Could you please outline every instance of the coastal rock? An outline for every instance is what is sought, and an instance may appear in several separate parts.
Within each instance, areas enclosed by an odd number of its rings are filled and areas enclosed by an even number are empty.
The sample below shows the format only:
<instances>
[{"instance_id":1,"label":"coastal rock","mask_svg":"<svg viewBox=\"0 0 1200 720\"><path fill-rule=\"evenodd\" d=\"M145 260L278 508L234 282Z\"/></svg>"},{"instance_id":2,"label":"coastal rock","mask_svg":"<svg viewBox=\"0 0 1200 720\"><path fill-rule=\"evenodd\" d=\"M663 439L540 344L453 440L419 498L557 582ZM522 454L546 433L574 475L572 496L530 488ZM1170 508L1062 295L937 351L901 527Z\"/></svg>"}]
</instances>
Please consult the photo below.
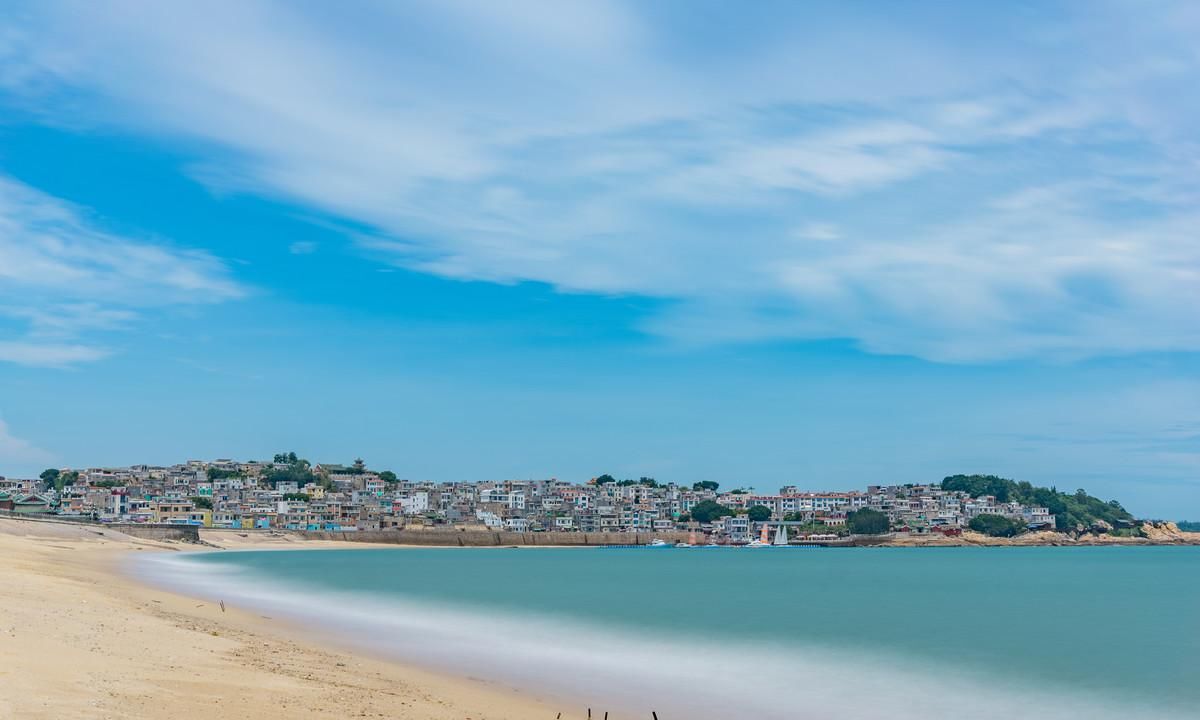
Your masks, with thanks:
<instances>
[{"instance_id":1,"label":"coastal rock","mask_svg":"<svg viewBox=\"0 0 1200 720\"><path fill-rule=\"evenodd\" d=\"M1151 542L1160 543L1189 544L1200 544L1200 534L1181 531L1174 522L1144 522L1140 528L1140 533Z\"/></svg>"},{"instance_id":2,"label":"coastal rock","mask_svg":"<svg viewBox=\"0 0 1200 720\"><path fill-rule=\"evenodd\" d=\"M1042 545L1059 546L1072 543L1073 541L1071 537L1065 534L1053 531L1044 530L1042 531L1028 532L1013 539L1015 545Z\"/></svg>"},{"instance_id":3,"label":"coastal rock","mask_svg":"<svg viewBox=\"0 0 1200 720\"><path fill-rule=\"evenodd\" d=\"M1200 533L1183 532L1173 522L1143 522L1138 527L1138 536L1114 535L1109 532L1091 532L1067 533L1048 530L1028 532L1013 538L992 537L966 529L961 536L947 537L939 533L918 534L912 533L897 533L881 545L896 547L939 547L972 546L1000 547L1011 546L1103 546L1128 545L1200 545Z\"/></svg>"},{"instance_id":4,"label":"coastal rock","mask_svg":"<svg viewBox=\"0 0 1200 720\"><path fill-rule=\"evenodd\" d=\"M1079 534L1058 532L1048 530L1028 532L1013 538L990 537L980 533L968 530L958 537L947 537L937 533L920 534L898 533L881 545L896 547L944 547L967 546L994 547L1057 546L1099 546L1200 545L1200 533L1181 532L1173 522L1147 522L1139 525L1140 536L1116 535L1105 533L1084 532Z\"/></svg>"}]
</instances>

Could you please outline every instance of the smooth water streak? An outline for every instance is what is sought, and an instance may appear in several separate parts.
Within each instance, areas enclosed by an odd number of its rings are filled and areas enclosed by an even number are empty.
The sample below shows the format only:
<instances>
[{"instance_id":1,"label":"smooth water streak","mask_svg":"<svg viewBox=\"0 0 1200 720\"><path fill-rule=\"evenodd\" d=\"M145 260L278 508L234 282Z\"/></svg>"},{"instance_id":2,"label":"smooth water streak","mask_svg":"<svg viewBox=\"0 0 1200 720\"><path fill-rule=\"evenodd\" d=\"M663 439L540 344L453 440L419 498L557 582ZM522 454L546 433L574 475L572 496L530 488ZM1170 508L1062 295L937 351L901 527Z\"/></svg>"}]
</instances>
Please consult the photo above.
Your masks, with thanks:
<instances>
[{"instance_id":1,"label":"smooth water streak","mask_svg":"<svg viewBox=\"0 0 1200 720\"><path fill-rule=\"evenodd\" d=\"M721 581L721 571L744 566L751 572L789 562L813 563L811 574L835 561L845 574L863 569L845 552L810 560L782 559L794 553L731 553L718 560L655 552L440 550L288 551L141 557L134 569L141 578L185 593L244 605L306 625L338 641L439 670L496 680L574 703L643 712L654 709L662 716L719 719L752 715L768 720L803 717L927 719L969 716L983 720L1038 717L1056 720L1176 717L1187 698L1070 686L999 667L1013 658L998 658L994 672L951 656L939 659L854 636L839 644L795 628L819 626L822 617L780 617L781 606L765 593L760 607L751 602L740 609L711 599L726 594L754 598L731 589L739 585L769 587L769 578ZM912 608L888 596L896 588L879 593L873 603L844 601L860 612L887 613L915 639L930 618L913 616ZM633 566L656 571L664 583L679 582L678 567L709 568L715 577L697 576L691 586L657 594L653 584L615 584ZM944 614L928 632L954 632L967 642L1017 630L1008 626L1016 617L999 617L987 628ZM673 605L690 593L695 603L723 608L734 633L711 627L713 616L694 612L691 626L659 622L665 604L671 616L688 618L690 605ZM593 587L591 604L581 606L570 588L557 587L591 574L609 587ZM909 555L875 551L871 560L898 563L919 574ZM914 562L941 564L946 554L935 550ZM795 604L797 613L816 613L811 597ZM953 572L964 558L952 558L940 572Z\"/></svg>"}]
</instances>

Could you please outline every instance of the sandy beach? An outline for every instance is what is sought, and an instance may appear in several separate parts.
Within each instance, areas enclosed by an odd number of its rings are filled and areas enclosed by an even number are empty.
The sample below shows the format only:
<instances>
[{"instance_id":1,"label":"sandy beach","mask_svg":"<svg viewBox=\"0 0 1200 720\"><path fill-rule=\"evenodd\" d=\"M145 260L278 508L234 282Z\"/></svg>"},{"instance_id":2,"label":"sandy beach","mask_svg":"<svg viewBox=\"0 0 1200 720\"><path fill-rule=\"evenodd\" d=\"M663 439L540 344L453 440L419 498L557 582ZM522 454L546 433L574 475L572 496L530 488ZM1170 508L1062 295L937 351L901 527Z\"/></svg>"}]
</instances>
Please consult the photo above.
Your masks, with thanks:
<instances>
[{"instance_id":1,"label":"sandy beach","mask_svg":"<svg viewBox=\"0 0 1200 720\"><path fill-rule=\"evenodd\" d=\"M216 718L409 718L415 720L527 720L582 717L517 691L478 680L460 679L320 645L285 623L231 606L223 610L212 600L188 598L140 585L119 572L122 559L139 552L189 552L206 548L177 543L140 540L109 530L62 524L0 519L0 658L0 717L25 719L175 718L195 715ZM214 541L229 548L287 547L298 542L285 537L247 538L225 532ZM303 542L304 549L342 544Z\"/></svg>"},{"instance_id":2,"label":"sandy beach","mask_svg":"<svg viewBox=\"0 0 1200 720\"><path fill-rule=\"evenodd\" d=\"M187 597L142 585L121 570L133 554L193 552L212 549L365 548L378 546L360 542L316 541L285 534L203 532L202 539L210 546L132 538L111 528L0 518L0 658L0 718L129 718L172 719L193 714L216 718L331 718L364 717L433 720L522 720L583 718L584 708L534 697L496 683L454 677L344 649L318 633L229 604L222 610L217 598ZM1195 539L1171 526L1160 538L1140 542L1179 543ZM996 544L973 536L938 541L945 544ZM1055 544L1048 538L1034 538L1041 544Z\"/></svg>"}]
</instances>

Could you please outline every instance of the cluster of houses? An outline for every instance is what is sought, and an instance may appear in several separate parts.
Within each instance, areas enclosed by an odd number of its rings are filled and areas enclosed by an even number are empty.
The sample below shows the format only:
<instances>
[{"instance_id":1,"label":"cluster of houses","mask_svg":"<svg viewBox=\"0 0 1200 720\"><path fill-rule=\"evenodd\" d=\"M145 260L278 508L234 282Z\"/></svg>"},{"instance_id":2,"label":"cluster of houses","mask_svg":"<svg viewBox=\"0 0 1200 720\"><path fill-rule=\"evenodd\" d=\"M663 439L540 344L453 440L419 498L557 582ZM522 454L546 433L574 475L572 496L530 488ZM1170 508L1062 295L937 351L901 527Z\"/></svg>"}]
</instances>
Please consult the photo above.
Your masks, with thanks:
<instances>
[{"instance_id":1,"label":"cluster of houses","mask_svg":"<svg viewBox=\"0 0 1200 720\"><path fill-rule=\"evenodd\" d=\"M0 511L78 516L100 521L162 523L248 529L327 530L383 530L408 526L446 525L521 532L649 532L697 528L731 543L748 542L769 512L769 521L819 525L838 533L846 525L847 514L866 508L886 513L894 530L956 532L979 514L995 514L1018 520L1033 528L1054 526L1054 518L1047 510L944 490L937 485L869 486L865 492L812 492L790 485L769 496L744 490L718 491L712 482L689 487L646 480L618 482L606 476L581 485L557 480L429 483L398 479L391 473L369 472L360 460L351 466L327 465L305 466L305 483L280 478L278 472L292 467L286 462L191 461L166 467L143 465L120 468L63 469L50 479L0 479ZM727 508L731 515L691 519L692 510L708 500Z\"/></svg>"}]
</instances>

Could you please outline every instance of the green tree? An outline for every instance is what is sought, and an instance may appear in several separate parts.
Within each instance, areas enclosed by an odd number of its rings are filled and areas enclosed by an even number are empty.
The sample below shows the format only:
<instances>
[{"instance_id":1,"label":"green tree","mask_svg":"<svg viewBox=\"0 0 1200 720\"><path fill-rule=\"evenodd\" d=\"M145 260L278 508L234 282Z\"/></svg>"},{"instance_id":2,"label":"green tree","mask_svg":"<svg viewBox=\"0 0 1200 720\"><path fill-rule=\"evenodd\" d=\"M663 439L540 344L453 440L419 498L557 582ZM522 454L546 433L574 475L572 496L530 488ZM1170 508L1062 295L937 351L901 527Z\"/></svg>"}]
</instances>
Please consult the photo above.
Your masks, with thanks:
<instances>
[{"instance_id":1,"label":"green tree","mask_svg":"<svg viewBox=\"0 0 1200 720\"><path fill-rule=\"evenodd\" d=\"M804 521L801 513L796 513L784 519L787 519L801 522L802 524L797 526L793 526L790 530L797 533L804 534L833 534L844 535L849 531L847 527L837 528L823 524L825 523L815 520Z\"/></svg>"},{"instance_id":2,"label":"green tree","mask_svg":"<svg viewBox=\"0 0 1200 720\"><path fill-rule=\"evenodd\" d=\"M609 474L604 474L594 479L594 483L598 486L608 484L613 484L617 482L613 476Z\"/></svg>"},{"instance_id":3,"label":"green tree","mask_svg":"<svg viewBox=\"0 0 1200 720\"><path fill-rule=\"evenodd\" d=\"M719 487L719 483L712 481L700 481L693 484L693 491L711 491L715 492Z\"/></svg>"},{"instance_id":4,"label":"green tree","mask_svg":"<svg viewBox=\"0 0 1200 720\"><path fill-rule=\"evenodd\" d=\"M731 509L716 502L711 500L705 500L693 506L690 513L692 519L702 523L706 523L711 522L717 518L731 516L734 514Z\"/></svg>"},{"instance_id":5,"label":"green tree","mask_svg":"<svg viewBox=\"0 0 1200 720\"><path fill-rule=\"evenodd\" d=\"M1061 531L1071 531L1088 528L1098 521L1102 521L1114 527L1128 527L1134 523L1134 517L1115 500L1105 501L1089 495L1083 488L1071 493L1060 492L1054 487L1046 488L1036 487L1025 481L1019 482L991 475L956 475L946 477L940 486L945 490L965 492L972 497L992 495L1002 502L1014 501L1029 506L1045 507L1055 516L1056 528Z\"/></svg>"},{"instance_id":6,"label":"green tree","mask_svg":"<svg viewBox=\"0 0 1200 720\"><path fill-rule=\"evenodd\" d=\"M761 505L754 505L747 510L747 515L749 520L755 522L763 522L769 520L771 516L771 511L768 507Z\"/></svg>"},{"instance_id":7,"label":"green tree","mask_svg":"<svg viewBox=\"0 0 1200 720\"><path fill-rule=\"evenodd\" d=\"M39 476L42 481L46 484L47 488L52 488L60 492L65 485L65 483L60 470L53 468L48 468L41 472Z\"/></svg>"},{"instance_id":8,"label":"green tree","mask_svg":"<svg viewBox=\"0 0 1200 720\"><path fill-rule=\"evenodd\" d=\"M385 470L379 473L379 478L389 485L396 483L398 479L395 473L389 470Z\"/></svg>"},{"instance_id":9,"label":"green tree","mask_svg":"<svg viewBox=\"0 0 1200 720\"><path fill-rule=\"evenodd\" d=\"M1026 529L1024 523L1003 516L992 514L980 514L973 518L968 525L970 529L992 537L1012 537L1018 535Z\"/></svg>"},{"instance_id":10,"label":"green tree","mask_svg":"<svg viewBox=\"0 0 1200 720\"><path fill-rule=\"evenodd\" d=\"M885 513L866 508L847 513L847 528L852 534L874 535L887 533L890 529L890 523L888 517Z\"/></svg>"},{"instance_id":11,"label":"green tree","mask_svg":"<svg viewBox=\"0 0 1200 720\"><path fill-rule=\"evenodd\" d=\"M190 498L194 506L199 509L207 509L211 510L213 507L213 502L211 498L199 496L195 496Z\"/></svg>"},{"instance_id":12,"label":"green tree","mask_svg":"<svg viewBox=\"0 0 1200 720\"><path fill-rule=\"evenodd\" d=\"M283 468L273 467L264 471L261 476L263 482L273 488L282 482L295 482L301 487L310 482L315 482L316 479L307 460L297 457L295 452L276 454L276 463L287 463Z\"/></svg>"},{"instance_id":13,"label":"green tree","mask_svg":"<svg viewBox=\"0 0 1200 720\"><path fill-rule=\"evenodd\" d=\"M986 495L994 496L999 502L1008 502L1011 491L1015 485L1013 481L993 475L957 475L944 478L942 485L943 490L964 492L973 497L980 497Z\"/></svg>"}]
</instances>

